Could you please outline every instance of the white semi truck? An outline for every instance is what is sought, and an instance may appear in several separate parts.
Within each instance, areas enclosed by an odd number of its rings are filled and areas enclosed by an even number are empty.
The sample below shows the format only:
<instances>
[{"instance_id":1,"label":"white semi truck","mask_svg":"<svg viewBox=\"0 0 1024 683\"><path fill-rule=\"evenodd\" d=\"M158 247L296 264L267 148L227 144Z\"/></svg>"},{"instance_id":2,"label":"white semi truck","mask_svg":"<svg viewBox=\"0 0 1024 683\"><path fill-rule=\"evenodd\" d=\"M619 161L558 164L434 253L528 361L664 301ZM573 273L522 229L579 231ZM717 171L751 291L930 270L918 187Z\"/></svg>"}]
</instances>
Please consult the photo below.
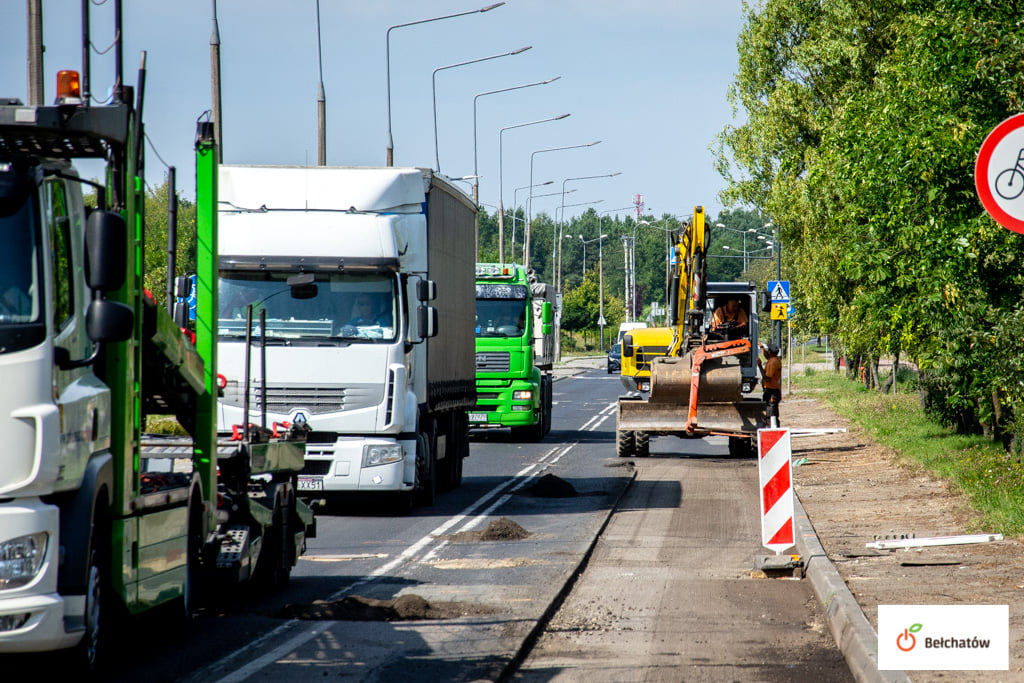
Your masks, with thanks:
<instances>
[{"instance_id":1,"label":"white semi truck","mask_svg":"<svg viewBox=\"0 0 1024 683\"><path fill-rule=\"evenodd\" d=\"M250 369L249 423L305 424L309 429L305 466L297 481L303 496L320 499L347 493L395 494L402 504L431 503L437 489L455 488L462 482L462 460L468 453L467 411L475 402L474 333L474 205L467 195L429 170L414 168L226 166L220 167L220 314L219 369L224 387L219 410L220 430L227 431L244 423L246 367L261 365L246 362L244 309L251 303L265 322L254 324L265 368Z\"/></svg>"}]
</instances>

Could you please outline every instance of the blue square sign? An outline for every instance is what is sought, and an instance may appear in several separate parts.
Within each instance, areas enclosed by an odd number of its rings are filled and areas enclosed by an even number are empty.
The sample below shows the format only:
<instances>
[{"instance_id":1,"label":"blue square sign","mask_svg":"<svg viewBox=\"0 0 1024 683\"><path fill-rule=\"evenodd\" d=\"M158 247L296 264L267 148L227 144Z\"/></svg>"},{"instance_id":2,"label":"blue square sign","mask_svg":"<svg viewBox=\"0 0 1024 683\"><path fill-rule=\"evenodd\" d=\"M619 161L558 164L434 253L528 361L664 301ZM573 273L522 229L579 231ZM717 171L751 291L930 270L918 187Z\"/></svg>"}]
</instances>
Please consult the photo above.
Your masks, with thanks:
<instances>
[{"instance_id":1,"label":"blue square sign","mask_svg":"<svg viewBox=\"0 0 1024 683\"><path fill-rule=\"evenodd\" d=\"M786 303L790 302L790 281L767 281L767 287L773 303Z\"/></svg>"}]
</instances>

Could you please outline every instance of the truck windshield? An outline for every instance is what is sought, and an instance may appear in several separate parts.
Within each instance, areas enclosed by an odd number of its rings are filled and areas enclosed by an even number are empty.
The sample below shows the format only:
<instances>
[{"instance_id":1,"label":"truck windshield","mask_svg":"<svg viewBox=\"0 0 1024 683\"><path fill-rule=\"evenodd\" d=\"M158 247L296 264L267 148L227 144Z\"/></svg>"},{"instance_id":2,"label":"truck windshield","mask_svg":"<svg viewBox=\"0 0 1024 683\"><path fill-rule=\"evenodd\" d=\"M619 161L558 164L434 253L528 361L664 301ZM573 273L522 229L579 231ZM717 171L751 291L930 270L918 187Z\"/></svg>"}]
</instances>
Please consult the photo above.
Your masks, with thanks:
<instances>
[{"instance_id":1,"label":"truck windshield","mask_svg":"<svg viewBox=\"0 0 1024 683\"><path fill-rule=\"evenodd\" d=\"M25 169L16 169L14 164L0 161L0 234L4 247L0 252L0 354L30 347L41 342L46 334L42 315L39 222L38 197L35 183Z\"/></svg>"},{"instance_id":2,"label":"truck windshield","mask_svg":"<svg viewBox=\"0 0 1024 683\"><path fill-rule=\"evenodd\" d=\"M526 331L526 311L527 301L520 299L476 299L476 337L502 337L506 338L521 337Z\"/></svg>"},{"instance_id":3,"label":"truck windshield","mask_svg":"<svg viewBox=\"0 0 1024 683\"><path fill-rule=\"evenodd\" d=\"M326 341L341 343L383 343L395 341L400 330L400 320L395 276L384 273L298 273L294 271L259 271L222 269L219 278L219 335L221 339L243 339L246 333L246 306L253 304L253 336L259 336L259 311L266 310L266 337L269 341L322 343Z\"/></svg>"}]
</instances>

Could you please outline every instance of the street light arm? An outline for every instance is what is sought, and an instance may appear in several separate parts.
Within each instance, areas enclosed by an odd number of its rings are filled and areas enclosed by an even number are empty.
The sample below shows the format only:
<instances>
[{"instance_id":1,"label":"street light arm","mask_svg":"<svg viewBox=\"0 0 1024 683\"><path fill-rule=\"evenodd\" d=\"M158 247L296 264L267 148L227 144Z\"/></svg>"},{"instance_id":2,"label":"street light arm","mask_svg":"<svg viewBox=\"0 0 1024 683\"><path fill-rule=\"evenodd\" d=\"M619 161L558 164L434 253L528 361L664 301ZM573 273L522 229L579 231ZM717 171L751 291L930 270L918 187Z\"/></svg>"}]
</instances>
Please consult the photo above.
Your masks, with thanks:
<instances>
[{"instance_id":1,"label":"street light arm","mask_svg":"<svg viewBox=\"0 0 1024 683\"><path fill-rule=\"evenodd\" d=\"M433 22L478 13L484 13L502 6L506 3L502 1L477 9L394 25L390 26L386 32L386 51L385 60L386 82L386 108L387 130L387 167L393 166L393 146L391 111L390 82L390 34L393 29Z\"/></svg>"},{"instance_id":2,"label":"street light arm","mask_svg":"<svg viewBox=\"0 0 1024 683\"><path fill-rule=\"evenodd\" d=\"M504 218L503 195L503 133L507 130L541 123L551 121L561 120L567 118L570 114L566 113L564 114L540 120L523 123L505 127L500 129L499 134L499 205L501 208L498 215L499 229L499 261L504 264ZM532 171L532 165L531 163L530 184L527 186L532 188L533 184ZM530 223L527 218L527 225Z\"/></svg>"},{"instance_id":3,"label":"street light arm","mask_svg":"<svg viewBox=\"0 0 1024 683\"><path fill-rule=\"evenodd\" d=\"M436 169L440 173L437 127L436 94L436 76L439 71L445 70L490 60L503 57L516 55L533 48L530 46L526 46L507 52L493 55L443 66L434 69L432 73L432 89L435 156Z\"/></svg>"}]
</instances>

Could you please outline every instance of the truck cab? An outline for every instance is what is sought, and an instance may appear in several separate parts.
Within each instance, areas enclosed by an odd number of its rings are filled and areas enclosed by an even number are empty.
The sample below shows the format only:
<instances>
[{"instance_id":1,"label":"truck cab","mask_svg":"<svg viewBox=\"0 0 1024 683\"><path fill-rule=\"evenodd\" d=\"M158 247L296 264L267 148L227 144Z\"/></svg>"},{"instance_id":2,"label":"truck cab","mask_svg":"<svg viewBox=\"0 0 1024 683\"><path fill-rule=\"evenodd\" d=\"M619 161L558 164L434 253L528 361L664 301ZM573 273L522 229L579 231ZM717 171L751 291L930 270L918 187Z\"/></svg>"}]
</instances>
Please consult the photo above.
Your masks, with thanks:
<instances>
[{"instance_id":1,"label":"truck cab","mask_svg":"<svg viewBox=\"0 0 1024 683\"><path fill-rule=\"evenodd\" d=\"M529 441L537 441L550 431L552 394L554 345L554 287L538 281L531 271L515 264L477 263L476 268L476 404L468 414L470 426L474 428L511 428L512 435Z\"/></svg>"}]
</instances>

